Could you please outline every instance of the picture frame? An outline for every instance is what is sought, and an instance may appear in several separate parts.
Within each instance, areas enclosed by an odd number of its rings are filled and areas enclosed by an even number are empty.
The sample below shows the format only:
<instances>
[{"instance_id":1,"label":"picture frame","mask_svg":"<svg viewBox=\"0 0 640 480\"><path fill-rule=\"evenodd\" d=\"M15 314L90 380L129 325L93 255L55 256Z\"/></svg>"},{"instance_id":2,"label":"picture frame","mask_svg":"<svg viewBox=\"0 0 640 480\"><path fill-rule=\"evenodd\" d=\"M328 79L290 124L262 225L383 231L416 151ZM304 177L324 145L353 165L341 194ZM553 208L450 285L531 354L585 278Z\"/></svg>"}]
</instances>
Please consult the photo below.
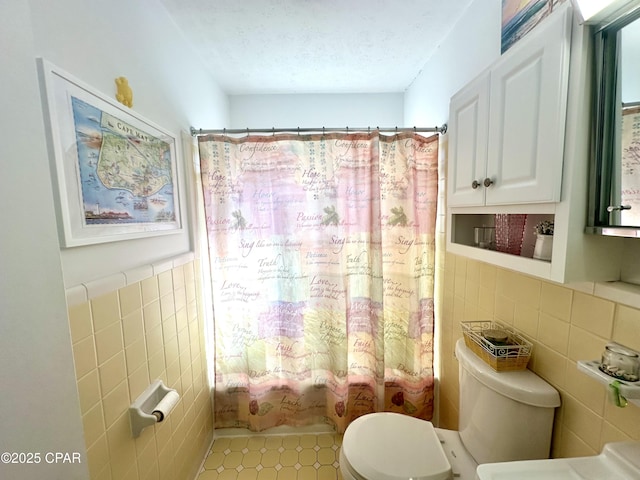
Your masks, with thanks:
<instances>
[{"instance_id":1,"label":"picture frame","mask_svg":"<svg viewBox=\"0 0 640 480\"><path fill-rule=\"evenodd\" d=\"M38 68L48 129L47 133L60 235L61 245L66 248L183 232L183 227L177 167L177 137L89 86L44 59L38 58Z\"/></svg>"},{"instance_id":2,"label":"picture frame","mask_svg":"<svg viewBox=\"0 0 640 480\"><path fill-rule=\"evenodd\" d=\"M501 38L501 54L503 54L520 39L532 30L558 6L567 0L503 0L502 5Z\"/></svg>"}]
</instances>

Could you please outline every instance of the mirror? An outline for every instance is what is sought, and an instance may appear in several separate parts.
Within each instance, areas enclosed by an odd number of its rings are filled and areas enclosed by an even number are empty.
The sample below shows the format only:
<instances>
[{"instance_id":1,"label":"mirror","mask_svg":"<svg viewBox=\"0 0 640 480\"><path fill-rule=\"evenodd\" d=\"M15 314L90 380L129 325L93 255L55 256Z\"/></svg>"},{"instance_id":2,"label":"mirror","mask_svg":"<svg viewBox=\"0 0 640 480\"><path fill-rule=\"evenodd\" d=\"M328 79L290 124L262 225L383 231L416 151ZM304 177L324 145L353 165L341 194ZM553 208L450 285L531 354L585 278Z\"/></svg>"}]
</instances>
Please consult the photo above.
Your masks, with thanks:
<instances>
[{"instance_id":1,"label":"mirror","mask_svg":"<svg viewBox=\"0 0 640 480\"><path fill-rule=\"evenodd\" d=\"M595 97L592 141L591 185L589 203L590 218L588 232L612 235L640 237L640 80L640 9L636 6L634 10L605 25L597 26L594 31L594 87Z\"/></svg>"}]
</instances>

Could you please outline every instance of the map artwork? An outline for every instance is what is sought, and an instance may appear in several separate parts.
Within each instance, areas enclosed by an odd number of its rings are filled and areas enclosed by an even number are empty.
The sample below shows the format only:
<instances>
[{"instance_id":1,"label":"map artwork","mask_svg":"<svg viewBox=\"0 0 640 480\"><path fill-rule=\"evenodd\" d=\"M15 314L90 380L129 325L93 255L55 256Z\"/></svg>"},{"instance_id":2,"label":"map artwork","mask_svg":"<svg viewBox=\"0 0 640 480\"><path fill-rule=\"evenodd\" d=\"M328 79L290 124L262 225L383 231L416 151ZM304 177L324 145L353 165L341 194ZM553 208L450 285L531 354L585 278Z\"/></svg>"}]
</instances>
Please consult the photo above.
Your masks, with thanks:
<instances>
[{"instance_id":1,"label":"map artwork","mask_svg":"<svg viewBox=\"0 0 640 480\"><path fill-rule=\"evenodd\" d=\"M81 189L85 225L153 223L171 223L176 221L172 163L170 144L139 129L79 99L71 97L78 157L78 172Z\"/></svg>"}]
</instances>

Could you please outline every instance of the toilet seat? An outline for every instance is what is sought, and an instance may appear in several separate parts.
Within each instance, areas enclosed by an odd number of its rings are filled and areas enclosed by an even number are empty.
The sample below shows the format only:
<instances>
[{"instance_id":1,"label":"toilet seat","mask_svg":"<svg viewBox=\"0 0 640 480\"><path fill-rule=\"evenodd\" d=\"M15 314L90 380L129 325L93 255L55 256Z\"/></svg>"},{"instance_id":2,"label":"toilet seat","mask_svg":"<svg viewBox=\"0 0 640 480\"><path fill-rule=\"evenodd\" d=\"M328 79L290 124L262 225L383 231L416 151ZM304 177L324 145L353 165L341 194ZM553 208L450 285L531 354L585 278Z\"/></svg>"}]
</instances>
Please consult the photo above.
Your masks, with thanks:
<instances>
[{"instance_id":1,"label":"toilet seat","mask_svg":"<svg viewBox=\"0 0 640 480\"><path fill-rule=\"evenodd\" d=\"M365 415L352 422L343 437L341 459L347 462L346 469L364 479L373 480L449 480L452 474L451 466L442 448L433 426L430 422L395 413L384 412Z\"/></svg>"}]
</instances>

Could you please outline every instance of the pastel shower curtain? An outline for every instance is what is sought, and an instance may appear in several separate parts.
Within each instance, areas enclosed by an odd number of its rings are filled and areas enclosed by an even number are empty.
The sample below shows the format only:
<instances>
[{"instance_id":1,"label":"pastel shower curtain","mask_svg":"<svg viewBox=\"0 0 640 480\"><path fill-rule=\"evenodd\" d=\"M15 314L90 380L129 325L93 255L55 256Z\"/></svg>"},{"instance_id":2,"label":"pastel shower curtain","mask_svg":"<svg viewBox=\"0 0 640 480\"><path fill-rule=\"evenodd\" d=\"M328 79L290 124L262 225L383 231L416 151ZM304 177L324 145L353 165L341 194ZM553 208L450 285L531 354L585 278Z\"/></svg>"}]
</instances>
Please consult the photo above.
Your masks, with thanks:
<instances>
[{"instance_id":1,"label":"pastel shower curtain","mask_svg":"<svg viewBox=\"0 0 640 480\"><path fill-rule=\"evenodd\" d=\"M378 133L251 136L240 138L216 135L198 137L213 294L215 345L214 415L216 427L242 427L257 431L284 424L294 426L326 422L342 433L350 421L366 413L388 410L430 420L433 412L433 296L437 179L438 136L427 138L412 133L384 136Z\"/></svg>"}]
</instances>

